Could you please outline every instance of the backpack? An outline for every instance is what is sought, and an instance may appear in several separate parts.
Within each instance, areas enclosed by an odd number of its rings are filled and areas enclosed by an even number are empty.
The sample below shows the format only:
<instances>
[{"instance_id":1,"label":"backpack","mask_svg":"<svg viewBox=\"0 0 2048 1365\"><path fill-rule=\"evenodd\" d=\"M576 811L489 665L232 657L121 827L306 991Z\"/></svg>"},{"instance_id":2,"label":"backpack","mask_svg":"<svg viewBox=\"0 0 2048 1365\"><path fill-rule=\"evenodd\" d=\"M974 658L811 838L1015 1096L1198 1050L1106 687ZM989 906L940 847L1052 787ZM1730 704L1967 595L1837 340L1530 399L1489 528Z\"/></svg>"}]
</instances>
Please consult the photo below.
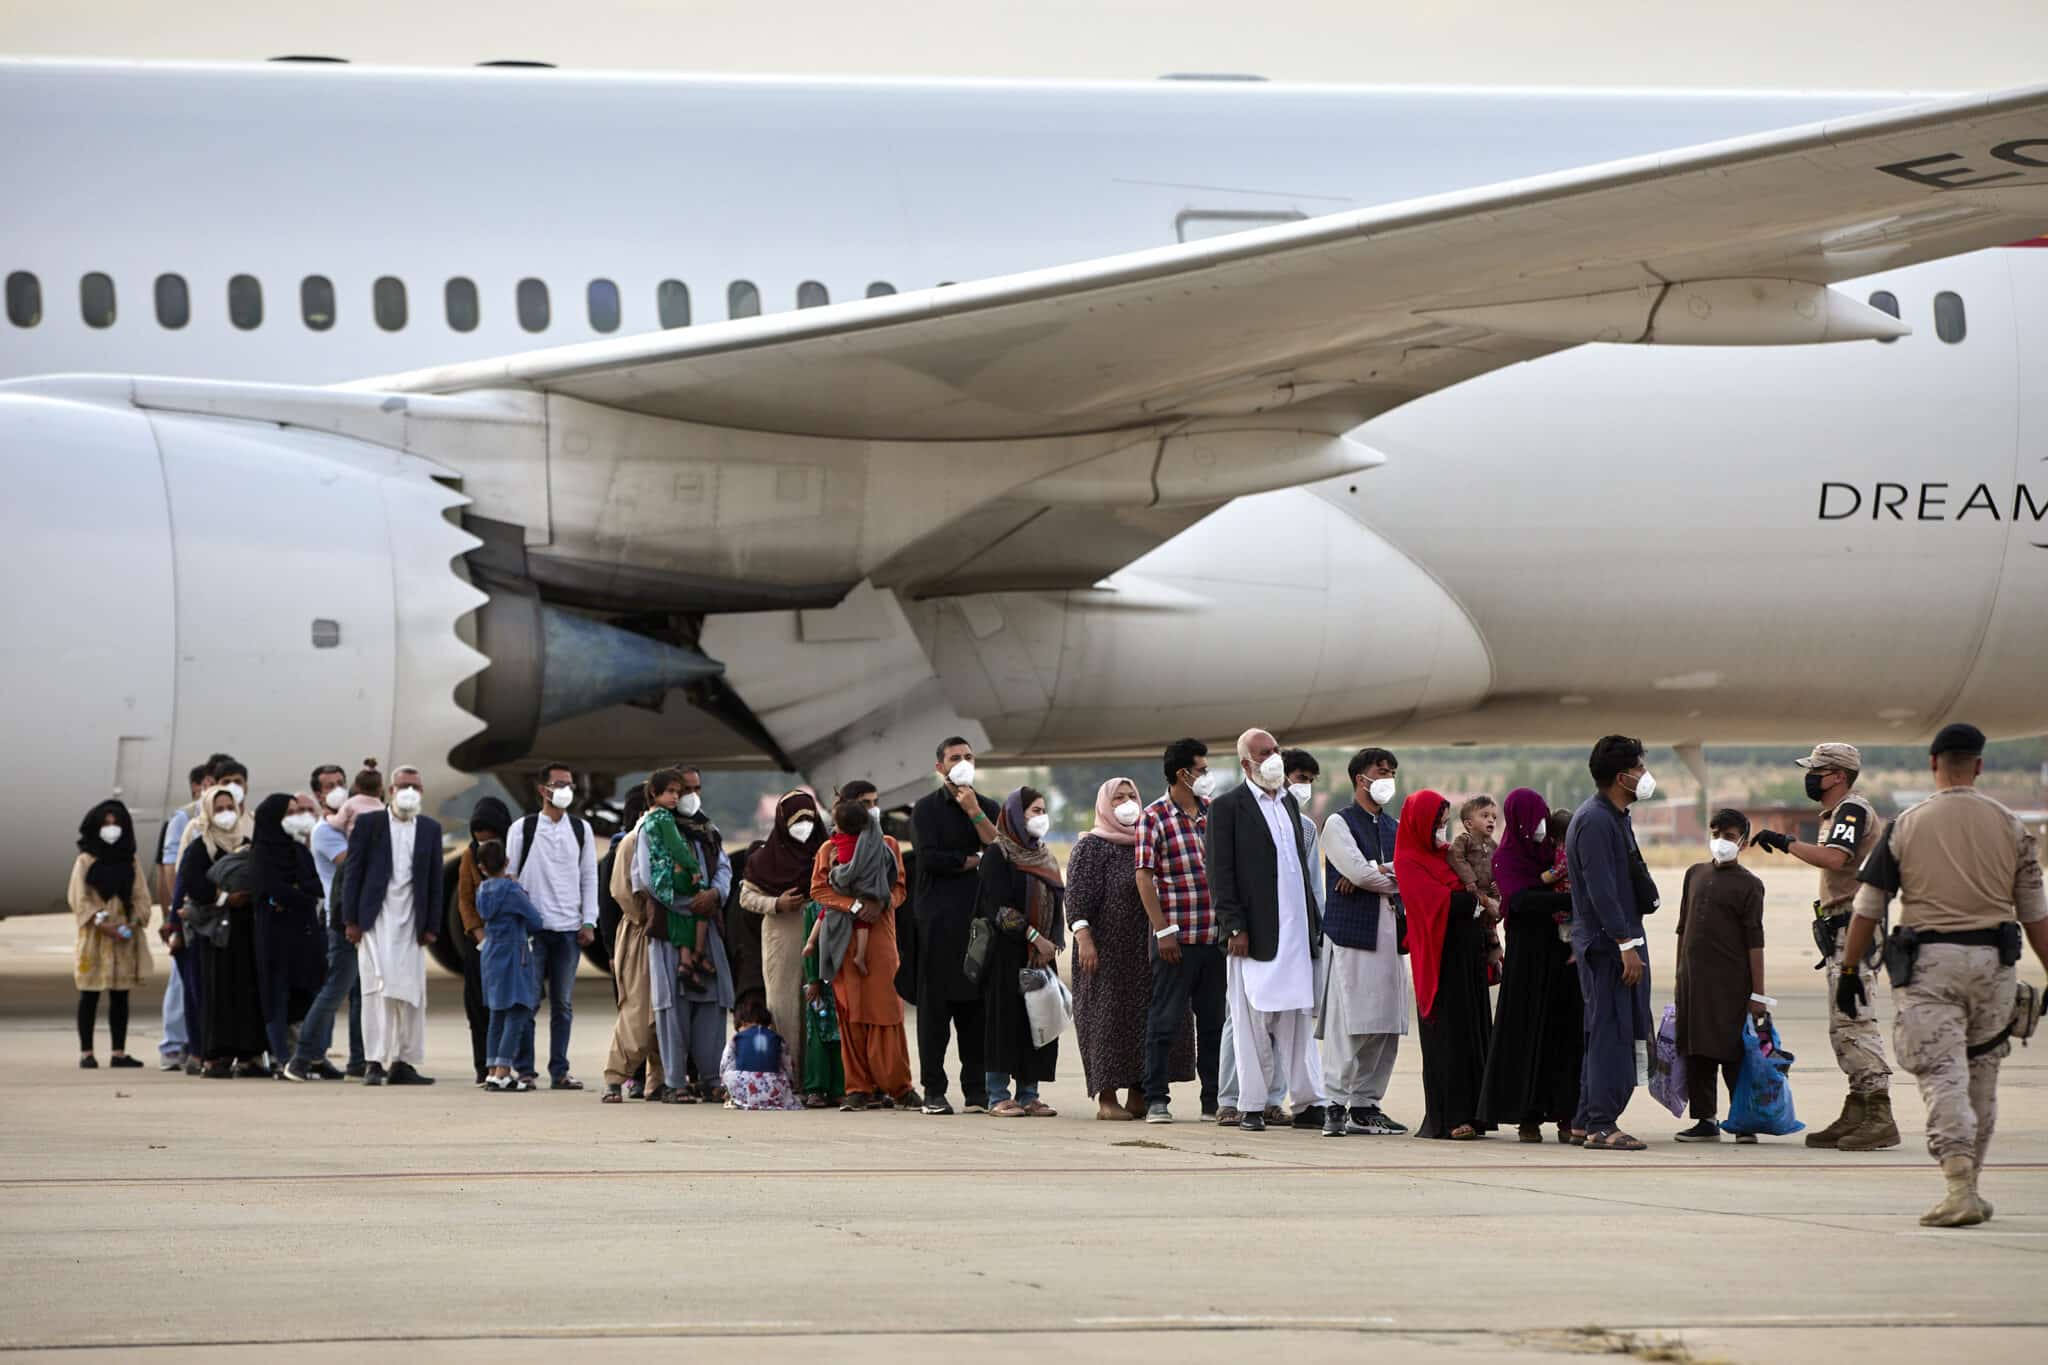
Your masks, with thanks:
<instances>
[{"instance_id":1,"label":"backpack","mask_svg":"<svg viewBox=\"0 0 2048 1365\"><path fill-rule=\"evenodd\" d=\"M537 812L526 815L520 823L522 846L518 864L511 872L515 880L522 877L524 867L533 850L540 816ZM566 818L571 822L579 857L586 841L588 825L580 818L569 814Z\"/></svg>"}]
</instances>

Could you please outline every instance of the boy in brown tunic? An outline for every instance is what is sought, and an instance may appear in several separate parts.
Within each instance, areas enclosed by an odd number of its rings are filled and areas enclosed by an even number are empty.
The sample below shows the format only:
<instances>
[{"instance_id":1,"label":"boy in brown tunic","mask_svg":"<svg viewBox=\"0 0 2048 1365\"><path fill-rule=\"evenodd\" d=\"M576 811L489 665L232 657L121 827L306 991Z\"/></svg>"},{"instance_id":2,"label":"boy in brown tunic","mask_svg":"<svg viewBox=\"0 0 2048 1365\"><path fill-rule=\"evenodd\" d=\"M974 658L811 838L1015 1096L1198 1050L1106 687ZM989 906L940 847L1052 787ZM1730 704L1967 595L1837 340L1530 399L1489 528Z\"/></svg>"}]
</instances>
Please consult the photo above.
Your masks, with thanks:
<instances>
[{"instance_id":1,"label":"boy in brown tunic","mask_svg":"<svg viewBox=\"0 0 2048 1365\"><path fill-rule=\"evenodd\" d=\"M1748 821L1739 811L1724 809L1715 814L1710 825L1710 859L1686 870L1678 926L1679 944L1676 984L1677 1047L1685 1055L1693 1126L1675 1135L1678 1142L1718 1142L1716 1075L1718 1070L1732 1093L1744 1053L1744 1017L1762 1020L1769 1012L1764 990L1763 883L1736 860L1749 835ZM1755 1142L1754 1134L1742 1134L1737 1141Z\"/></svg>"}]
</instances>

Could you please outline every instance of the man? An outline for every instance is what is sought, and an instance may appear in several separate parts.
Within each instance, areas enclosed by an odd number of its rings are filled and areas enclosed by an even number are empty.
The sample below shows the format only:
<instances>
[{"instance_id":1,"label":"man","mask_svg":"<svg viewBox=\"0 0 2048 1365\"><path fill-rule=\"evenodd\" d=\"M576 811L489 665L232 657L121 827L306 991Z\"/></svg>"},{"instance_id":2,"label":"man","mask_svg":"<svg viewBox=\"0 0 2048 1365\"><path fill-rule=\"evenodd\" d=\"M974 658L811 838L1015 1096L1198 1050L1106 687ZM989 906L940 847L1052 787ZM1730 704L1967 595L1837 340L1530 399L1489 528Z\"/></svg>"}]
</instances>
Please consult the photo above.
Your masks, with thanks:
<instances>
[{"instance_id":1,"label":"man","mask_svg":"<svg viewBox=\"0 0 2048 1365\"><path fill-rule=\"evenodd\" d=\"M1644 763L1640 740L1611 734L1598 741L1589 755L1589 771L1598 790L1574 812L1567 837L1567 865L1574 898L1573 943L1584 1002L1586 1037L1579 1113L1573 1126L1584 1133L1588 1150L1642 1151L1646 1145L1617 1126L1636 1085L1636 1044L1650 1038L1649 1002L1650 978L1641 918L1658 907L1656 891L1633 835L1629 807L1652 796L1656 786Z\"/></svg>"},{"instance_id":2,"label":"man","mask_svg":"<svg viewBox=\"0 0 2048 1365\"><path fill-rule=\"evenodd\" d=\"M1975 726L1952 722L1938 733L1930 748L1934 795L1901 815L1864 865L1844 949L1836 1004L1849 1018L1863 1018L1870 1002L1861 964L1895 894L1901 901L1900 920L1884 955L1895 986L1894 1042L1903 1067L1916 1076L1928 1114L1928 1150L1941 1163L1946 1195L1918 1220L1928 1227L1970 1226L1990 1219L1993 1211L1976 1188L1996 1123L1998 1070L2011 1045L2021 935L2048 966L2048 903L2034 839L2010 810L1976 790L1986 738Z\"/></svg>"},{"instance_id":3,"label":"man","mask_svg":"<svg viewBox=\"0 0 2048 1365\"><path fill-rule=\"evenodd\" d=\"M188 772L189 803L173 811L161 832L158 853L157 899L166 911L158 931L167 946L174 933L169 911L174 907L178 856L183 844L183 832L199 809L199 797L207 783L208 772L205 765L197 765ZM167 974L162 1009L162 1038L160 1042L160 1071L178 1071L184 1069L190 1048L182 975L174 966Z\"/></svg>"},{"instance_id":4,"label":"man","mask_svg":"<svg viewBox=\"0 0 2048 1365\"><path fill-rule=\"evenodd\" d=\"M358 952L367 1063L365 1086L434 1084L416 1068L423 1059L426 993L426 946L433 943L444 912L440 825L422 813L423 783L418 769L403 765L392 772L388 810L365 813L356 820L348 845L343 914L346 935Z\"/></svg>"},{"instance_id":5,"label":"man","mask_svg":"<svg viewBox=\"0 0 2048 1365\"><path fill-rule=\"evenodd\" d=\"M508 867L530 894L544 925L532 938L550 1002L550 1089L580 1091L584 1085L570 1073L568 1055L573 1017L573 991L581 950L595 939L597 920L597 849L588 822L568 813L577 798L574 773L566 764L543 763L534 775L541 809L514 824L507 842ZM533 1070L532 1046L523 1040L520 1052L522 1078L529 1078Z\"/></svg>"},{"instance_id":6,"label":"man","mask_svg":"<svg viewBox=\"0 0 2048 1365\"><path fill-rule=\"evenodd\" d=\"M1817 743L1810 755L1796 761L1805 771L1806 796L1821 803L1817 844L1794 839L1776 831L1762 830L1752 840L1757 847L1775 853L1785 852L1819 869L1819 897L1814 903L1816 933L1826 957L1830 1043L1849 1087L1840 1116L1826 1127L1806 1134L1805 1145L1859 1151L1893 1148L1901 1143L1889 1096L1890 1074L1873 1008L1852 1019L1835 1007L1847 930L1859 888L1858 871L1883 834L1884 823L1870 802L1851 791L1860 771L1860 753L1853 745L1837 742ZM1861 966L1874 969L1879 957L1873 950Z\"/></svg>"},{"instance_id":7,"label":"man","mask_svg":"<svg viewBox=\"0 0 2048 1365\"><path fill-rule=\"evenodd\" d=\"M917 933L916 976L917 1038L924 1113L940 1117L955 1113L946 1097L949 1030L956 1034L965 1108L970 1115L988 1112L984 1061L984 1010L980 985L967 979L963 966L978 896L978 871L982 849L995 839L1000 805L975 791L974 749L966 739L954 735L937 745L934 764L940 786L914 803L911 819L916 866L912 909Z\"/></svg>"},{"instance_id":8,"label":"man","mask_svg":"<svg viewBox=\"0 0 2048 1365\"><path fill-rule=\"evenodd\" d=\"M1408 1029L1410 974L1401 959L1400 898L1391 867L1397 824L1387 806L1395 796L1398 760L1384 747L1358 750L1347 766L1354 802L1330 816L1323 827L1325 956L1318 1030L1322 1041L1325 1085L1331 1107L1345 1114L1346 1134L1385 1135L1409 1131L1381 1109L1402 1036Z\"/></svg>"},{"instance_id":9,"label":"man","mask_svg":"<svg viewBox=\"0 0 2048 1365\"><path fill-rule=\"evenodd\" d=\"M347 853L347 837L325 817L314 826L309 844L325 897L321 918L326 940L327 973L302 1022L294 1057L283 1066L286 1081L335 1080L366 1076L357 952L346 932L340 914L340 893L337 884ZM347 774L335 765L322 765L312 771L312 792L321 808L333 815L346 801ZM344 998L348 1007L349 1059L346 1071L333 1067L326 1055Z\"/></svg>"},{"instance_id":10,"label":"man","mask_svg":"<svg viewBox=\"0 0 2048 1365\"><path fill-rule=\"evenodd\" d=\"M1243 781L1211 806L1205 843L1206 861L1218 929L1226 938L1228 1003L1238 1060L1241 1092L1246 1097L1265 1097L1275 1077L1284 1077L1292 1102L1326 1104L1311 1061L1314 960L1320 950L1321 929L1310 879L1300 809L1283 785L1287 770L1277 742L1265 730L1251 729L1240 735L1236 751ZM1246 1109L1238 1125L1246 1132L1266 1129L1265 1112ZM1332 1137L1342 1134L1341 1118Z\"/></svg>"},{"instance_id":11,"label":"man","mask_svg":"<svg viewBox=\"0 0 2048 1365\"><path fill-rule=\"evenodd\" d=\"M708 971L695 979L678 977L681 963L677 945L668 937L666 914L657 901L651 908L648 948L649 996L660 1067L672 1092L686 1090L709 1100L720 1083L718 1065L725 1038L726 1012L732 1004L730 969ZM715 923L731 886L732 868L720 832L703 811L701 771L682 765L656 772L647 780L650 805L669 809L681 836L690 844L707 885L682 906L672 908ZM718 928L712 927L705 938L711 965L724 957ZM632 870L637 873L645 863L636 851ZM630 889L642 893L649 889L635 881ZM649 836L643 819L642 839Z\"/></svg>"},{"instance_id":12,"label":"man","mask_svg":"<svg viewBox=\"0 0 2048 1365\"><path fill-rule=\"evenodd\" d=\"M1136 830L1134 879L1154 937L1143 1078L1148 1123L1171 1123L1168 1076L1172 1044L1192 1006L1196 1024L1201 1111L1206 1118L1218 1111L1220 1049L1226 1020L1227 975L1208 883L1205 841L1216 776L1209 771L1206 744L1187 737L1167 744L1161 759L1168 791L1143 809Z\"/></svg>"}]
</instances>

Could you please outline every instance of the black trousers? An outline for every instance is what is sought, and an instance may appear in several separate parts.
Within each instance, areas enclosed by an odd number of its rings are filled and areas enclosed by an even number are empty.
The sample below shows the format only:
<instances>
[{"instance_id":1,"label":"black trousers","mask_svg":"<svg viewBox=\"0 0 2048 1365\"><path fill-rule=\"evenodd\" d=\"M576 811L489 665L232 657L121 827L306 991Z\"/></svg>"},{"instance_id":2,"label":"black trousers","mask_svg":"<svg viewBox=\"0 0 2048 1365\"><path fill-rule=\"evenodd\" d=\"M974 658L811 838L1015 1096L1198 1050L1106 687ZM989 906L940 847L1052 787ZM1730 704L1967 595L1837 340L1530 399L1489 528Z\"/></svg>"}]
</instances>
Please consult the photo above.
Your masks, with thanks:
<instances>
[{"instance_id":1,"label":"black trousers","mask_svg":"<svg viewBox=\"0 0 2048 1365\"><path fill-rule=\"evenodd\" d=\"M109 1031L112 1050L117 1053L125 1051L129 1009L129 992L125 990L109 990ZM82 1053L91 1053L100 992L81 990L77 1011L77 1028Z\"/></svg>"},{"instance_id":2,"label":"black trousers","mask_svg":"<svg viewBox=\"0 0 2048 1365\"><path fill-rule=\"evenodd\" d=\"M1732 1096L1740 1071L1740 1062L1725 1062L1699 1055L1687 1055L1687 1078L1691 1117L1696 1120L1712 1120L1717 1117L1718 1107L1716 1077L1717 1071Z\"/></svg>"},{"instance_id":3,"label":"black trousers","mask_svg":"<svg viewBox=\"0 0 2048 1365\"><path fill-rule=\"evenodd\" d=\"M957 1031L963 1097L968 1105L986 1106L988 1100L984 1067L985 1049L985 1008L981 999L954 1001L930 998L927 990L917 1000L917 1034L921 1086L928 1101L945 1097L948 1085L946 1065L949 1036Z\"/></svg>"},{"instance_id":4,"label":"black trousers","mask_svg":"<svg viewBox=\"0 0 2048 1365\"><path fill-rule=\"evenodd\" d=\"M486 1047L490 1021L490 1010L486 1007L481 980L479 947L465 932L457 945L463 966L463 1002L472 1044L473 1064L476 1076L481 1079L486 1073Z\"/></svg>"},{"instance_id":5,"label":"black trousers","mask_svg":"<svg viewBox=\"0 0 2048 1365\"><path fill-rule=\"evenodd\" d=\"M1144 1088L1147 1103L1169 1100L1169 1061L1174 1039L1190 1006L1196 1021L1198 1073L1202 1111L1206 1113L1217 1107L1219 1062L1226 1009L1227 957L1222 943L1181 945L1180 962L1170 965L1159 956L1155 937L1152 949L1151 999L1146 1021Z\"/></svg>"}]
</instances>

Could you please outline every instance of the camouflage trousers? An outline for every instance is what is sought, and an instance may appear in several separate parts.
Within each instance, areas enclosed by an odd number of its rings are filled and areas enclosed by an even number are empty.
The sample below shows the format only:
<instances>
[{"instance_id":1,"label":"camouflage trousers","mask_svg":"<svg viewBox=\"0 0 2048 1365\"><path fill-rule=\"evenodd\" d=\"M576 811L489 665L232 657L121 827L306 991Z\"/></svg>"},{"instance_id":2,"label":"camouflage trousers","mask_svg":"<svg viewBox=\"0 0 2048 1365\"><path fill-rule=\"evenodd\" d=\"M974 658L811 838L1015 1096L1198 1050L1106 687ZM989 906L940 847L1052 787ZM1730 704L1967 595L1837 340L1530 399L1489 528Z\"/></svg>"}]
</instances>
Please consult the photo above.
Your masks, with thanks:
<instances>
[{"instance_id":1,"label":"camouflage trousers","mask_svg":"<svg viewBox=\"0 0 2048 1365\"><path fill-rule=\"evenodd\" d=\"M1863 1096L1888 1093L1891 1070L1886 1061L1875 1009L1877 993L1884 981L1883 971L1864 966L1863 978L1871 999L1854 1020L1842 1014L1835 1003L1842 956L1839 945L1826 970L1829 1038L1839 1068L1848 1079L1850 1092Z\"/></svg>"},{"instance_id":2,"label":"camouflage trousers","mask_svg":"<svg viewBox=\"0 0 2048 1365\"><path fill-rule=\"evenodd\" d=\"M1901 1066L1916 1077L1927 1111L1927 1147L1936 1160L1955 1154L1971 1155L1981 1166L1995 1126L1997 1081L2001 1060L2012 1050L2009 1040L1975 1058L1966 1056L1967 1045L1992 1038L2009 1023L2014 1004L2016 967L1999 964L1996 948L1931 943L1918 949L1912 983L1895 991L1894 1042Z\"/></svg>"}]
</instances>

